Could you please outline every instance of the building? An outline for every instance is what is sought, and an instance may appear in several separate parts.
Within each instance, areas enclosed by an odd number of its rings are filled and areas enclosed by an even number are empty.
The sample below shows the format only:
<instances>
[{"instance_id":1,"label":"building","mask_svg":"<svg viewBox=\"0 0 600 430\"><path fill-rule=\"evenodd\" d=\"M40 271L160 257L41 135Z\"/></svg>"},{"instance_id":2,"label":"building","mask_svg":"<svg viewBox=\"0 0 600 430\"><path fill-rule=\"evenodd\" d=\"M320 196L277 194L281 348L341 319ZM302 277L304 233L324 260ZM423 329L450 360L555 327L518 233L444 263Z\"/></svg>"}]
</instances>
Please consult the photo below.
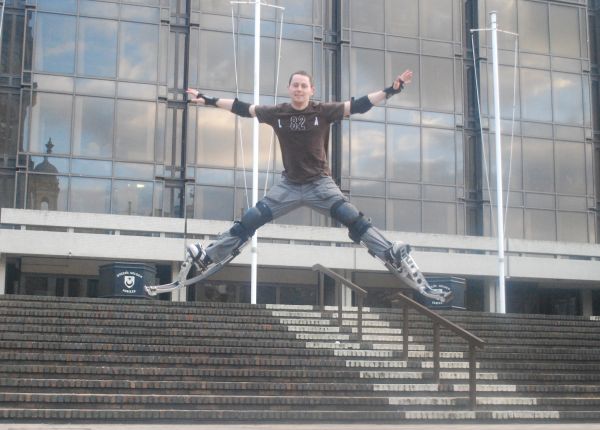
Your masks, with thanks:
<instances>
[{"instance_id":1,"label":"building","mask_svg":"<svg viewBox=\"0 0 600 430\"><path fill-rule=\"evenodd\" d=\"M497 266L494 209L493 117L489 36L484 32L474 34L474 50L470 29L489 27L489 11L496 10L502 31L499 39L506 224L507 311L590 315L600 313L600 249L598 242L600 135L598 60L600 2L596 0L273 0L286 11L264 6L262 27L261 96L264 104L284 100L289 73L303 68L315 76L317 100L343 100L387 86L405 67L416 71L413 84L386 104L333 127L329 150L333 175L354 203L393 238L401 238L415 245L417 259L426 275L465 277L467 309L495 311ZM169 281L183 253L183 238L205 240L227 228L246 208L251 164L251 123L215 109L186 105L184 91L192 86L212 95L253 100L253 6L218 0L4 0L0 76L0 285L6 293L94 296L98 280L98 266L116 260L156 263L159 280ZM316 262L341 270L371 292L370 303L377 306L398 282L363 250L352 246L344 230L306 208L285 216L260 230L259 302L315 303L314 275L309 268ZM249 300L248 256L244 254L204 286L173 295L172 300ZM261 189L276 181L283 166L269 128L261 128L260 177Z\"/></svg>"}]
</instances>

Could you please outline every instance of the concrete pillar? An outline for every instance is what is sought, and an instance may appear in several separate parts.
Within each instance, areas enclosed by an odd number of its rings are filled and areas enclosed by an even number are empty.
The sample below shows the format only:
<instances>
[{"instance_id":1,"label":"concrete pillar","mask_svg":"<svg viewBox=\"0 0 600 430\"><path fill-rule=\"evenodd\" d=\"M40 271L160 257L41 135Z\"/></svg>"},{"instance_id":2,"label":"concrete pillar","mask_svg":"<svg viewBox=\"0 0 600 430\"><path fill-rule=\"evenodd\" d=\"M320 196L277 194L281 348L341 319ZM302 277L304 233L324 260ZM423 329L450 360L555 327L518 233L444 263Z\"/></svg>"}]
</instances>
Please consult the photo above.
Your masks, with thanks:
<instances>
[{"instance_id":1,"label":"concrete pillar","mask_svg":"<svg viewBox=\"0 0 600 430\"><path fill-rule=\"evenodd\" d=\"M580 295L582 306L582 316L588 317L593 315L593 304L592 289L580 289Z\"/></svg>"},{"instance_id":2,"label":"concrete pillar","mask_svg":"<svg viewBox=\"0 0 600 430\"><path fill-rule=\"evenodd\" d=\"M489 312L497 312L497 288L495 279L488 278L484 280L484 284L483 288L484 292L484 311Z\"/></svg>"},{"instance_id":3,"label":"concrete pillar","mask_svg":"<svg viewBox=\"0 0 600 430\"><path fill-rule=\"evenodd\" d=\"M0 294L5 294L6 290L6 254L4 254L0 253Z\"/></svg>"},{"instance_id":4,"label":"concrete pillar","mask_svg":"<svg viewBox=\"0 0 600 430\"><path fill-rule=\"evenodd\" d=\"M178 302L185 302L187 295L187 288L179 288L171 293L171 301ZM172 281L176 279L180 269L180 262L172 262L171 267L171 273L172 271L171 279Z\"/></svg>"}]
</instances>

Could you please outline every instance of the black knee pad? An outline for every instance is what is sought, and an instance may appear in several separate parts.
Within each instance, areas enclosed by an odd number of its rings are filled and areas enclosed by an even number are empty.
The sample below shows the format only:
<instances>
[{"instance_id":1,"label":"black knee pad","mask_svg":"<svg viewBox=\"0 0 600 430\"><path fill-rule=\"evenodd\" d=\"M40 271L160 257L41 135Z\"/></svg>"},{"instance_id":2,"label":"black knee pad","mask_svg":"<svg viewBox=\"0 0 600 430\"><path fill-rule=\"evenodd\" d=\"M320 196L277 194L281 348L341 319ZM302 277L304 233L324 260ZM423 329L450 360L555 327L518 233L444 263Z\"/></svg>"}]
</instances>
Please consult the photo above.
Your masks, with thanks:
<instances>
[{"instance_id":1,"label":"black knee pad","mask_svg":"<svg viewBox=\"0 0 600 430\"><path fill-rule=\"evenodd\" d=\"M359 243L362 236L372 225L372 224L369 218L365 218L363 213L359 212L357 208L346 200L340 200L334 204L330 210L332 218L346 226L349 230L349 236L355 243Z\"/></svg>"},{"instance_id":2,"label":"black knee pad","mask_svg":"<svg viewBox=\"0 0 600 430\"><path fill-rule=\"evenodd\" d=\"M240 221L236 221L230 230L230 234L240 237L244 242L254 235L255 231L260 227L273 219L271 210L266 204L259 200L255 207L248 209Z\"/></svg>"}]
</instances>

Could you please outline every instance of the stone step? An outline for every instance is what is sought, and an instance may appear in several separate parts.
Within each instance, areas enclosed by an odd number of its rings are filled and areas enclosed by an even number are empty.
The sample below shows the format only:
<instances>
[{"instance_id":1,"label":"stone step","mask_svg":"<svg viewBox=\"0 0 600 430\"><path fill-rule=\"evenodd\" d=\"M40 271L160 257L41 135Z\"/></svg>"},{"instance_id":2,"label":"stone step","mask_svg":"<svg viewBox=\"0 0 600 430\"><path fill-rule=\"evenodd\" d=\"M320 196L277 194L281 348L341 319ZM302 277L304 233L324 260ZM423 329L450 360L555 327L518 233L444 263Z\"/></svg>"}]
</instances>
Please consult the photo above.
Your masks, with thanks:
<instances>
[{"instance_id":1,"label":"stone step","mask_svg":"<svg viewBox=\"0 0 600 430\"><path fill-rule=\"evenodd\" d=\"M0 351L11 351L20 350L33 352L37 350L48 351L91 353L97 354L110 352L114 353L160 355L174 355L181 354L186 356L195 355L209 355L218 356L237 355L275 357L333 357L337 351L324 349L290 348L282 348L270 346L260 346L257 341L255 347L242 346L220 346L166 345L156 344L152 345L145 343L128 344L96 343L92 342L86 343L82 341L74 342L11 341L0 341ZM400 355L396 351L393 355Z\"/></svg>"},{"instance_id":2,"label":"stone step","mask_svg":"<svg viewBox=\"0 0 600 430\"><path fill-rule=\"evenodd\" d=\"M433 374L431 370L433 366L410 367L414 370L354 370L276 369L256 367L241 368L237 367L221 368L210 367L200 368L196 366L186 367L176 367L106 366L20 364L18 365L3 365L0 374L4 377L35 377L39 375L52 379L61 378L78 379L86 377L106 379L131 378L154 380L172 380L182 378L189 380L211 380L221 378L225 380L247 378L254 380L286 380L298 382L346 380L350 378L360 378L364 380L374 380L431 379ZM530 381L556 383L581 383L598 382L600 375L553 374L477 372L477 382L502 381ZM453 380L468 380L469 376L468 371L448 371L454 366L443 366L440 376L442 381ZM403 361L401 366L396 367L408 368L408 364ZM363 367L372 368L368 363ZM357 367L354 365L346 367Z\"/></svg>"},{"instance_id":3,"label":"stone step","mask_svg":"<svg viewBox=\"0 0 600 430\"><path fill-rule=\"evenodd\" d=\"M600 419L600 412L596 411L502 411L487 410L481 411L460 410L456 411L390 411L384 410L356 411L272 410L205 410L189 409L185 410L159 409L144 410L118 409L97 410L93 409L12 409L0 409L0 420L57 421L81 422L102 421L121 422L125 421L148 422L176 422L195 423L199 421L206 422L230 422L234 421L247 422L325 422L396 422L400 421L419 422L425 421L438 422L483 422L494 421L500 423L504 421L524 422L532 422L540 420L551 422L560 420L586 422Z\"/></svg>"},{"instance_id":4,"label":"stone step","mask_svg":"<svg viewBox=\"0 0 600 430\"><path fill-rule=\"evenodd\" d=\"M170 380L117 380L95 379L80 379L20 378L0 378L0 384L4 392L17 392L38 393L42 390L48 392L85 393L93 392L97 393L138 394L174 394L185 395L190 394L253 395L257 396L270 395L343 395L353 396L362 394L369 395L374 392L373 384L366 383L335 382L291 382L249 381L206 381Z\"/></svg>"},{"instance_id":5,"label":"stone step","mask_svg":"<svg viewBox=\"0 0 600 430\"><path fill-rule=\"evenodd\" d=\"M163 408L167 407L175 409L189 408L193 406L199 409L213 409L218 406L233 409L252 407L266 408L270 407L289 408L309 408L313 410L326 409L334 406L340 410L368 410L374 407L393 410L387 397L321 396L267 396L205 395L154 395L132 394L102 394L84 393L80 394L28 393L0 393L0 406L26 405L30 407L47 408L66 407L73 408L77 407L103 409L119 407L134 408Z\"/></svg>"},{"instance_id":6,"label":"stone step","mask_svg":"<svg viewBox=\"0 0 600 430\"><path fill-rule=\"evenodd\" d=\"M144 409L155 408L186 409L192 406L198 409L213 410L218 407L226 407L230 410L251 407L267 408L272 407L295 409L308 407L312 410L326 410L334 406L339 410L370 410L374 407L384 410L409 410L413 408L438 410L444 408L468 407L468 398L455 396L409 397L295 396L177 395L105 394L84 393L80 394L29 393L0 393L0 408L14 407L25 408L55 408L58 404L61 408L114 409L115 407L133 409ZM534 406L543 410L551 410L558 406L572 408L576 410L592 410L600 405L600 398L536 398L510 397L494 398L480 397L477 402L478 407L511 408L514 412L520 408L530 408Z\"/></svg>"},{"instance_id":7,"label":"stone step","mask_svg":"<svg viewBox=\"0 0 600 430\"><path fill-rule=\"evenodd\" d=\"M253 380L278 381L283 380L299 382L347 380L360 377L360 371L332 369L322 370L318 368L308 369L300 368L270 369L259 366L246 368L234 367L217 368L213 366L201 368L195 366L187 367L149 367L135 366L131 367L113 365L109 367L105 366L44 365L36 364L28 365L3 365L0 371L0 377L43 378L55 379L59 378L72 379L90 378L95 379L120 379L118 378L153 380L178 380L184 378L189 381L194 380L240 380L244 378Z\"/></svg>"},{"instance_id":8,"label":"stone step","mask_svg":"<svg viewBox=\"0 0 600 430\"><path fill-rule=\"evenodd\" d=\"M20 352L0 353L0 361L4 366L15 365L28 365L32 363L48 366L72 365L100 364L104 363L116 366L149 366L174 367L178 368L188 366L194 367L207 366L251 367L255 366L265 369L287 368L300 366L304 368L317 367L344 369L348 367L361 368L384 368L397 367L418 369L433 368L433 362L417 360L404 361L373 358L366 360L356 360L332 357L298 358L285 357L237 356L226 357L214 356L194 356L142 355L134 355L116 354L112 352L93 354L41 352L24 353ZM441 361L440 368L468 368L468 362Z\"/></svg>"}]
</instances>

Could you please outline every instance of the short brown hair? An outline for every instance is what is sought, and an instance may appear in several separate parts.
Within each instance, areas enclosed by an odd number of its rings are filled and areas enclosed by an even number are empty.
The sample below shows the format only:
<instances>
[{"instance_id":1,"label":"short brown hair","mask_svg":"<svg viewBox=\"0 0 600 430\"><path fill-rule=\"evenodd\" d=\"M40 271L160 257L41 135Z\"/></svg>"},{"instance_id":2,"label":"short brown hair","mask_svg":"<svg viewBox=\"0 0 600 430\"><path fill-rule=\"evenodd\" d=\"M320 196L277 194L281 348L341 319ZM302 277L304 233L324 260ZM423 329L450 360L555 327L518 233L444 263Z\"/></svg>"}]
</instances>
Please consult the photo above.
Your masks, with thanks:
<instances>
[{"instance_id":1,"label":"short brown hair","mask_svg":"<svg viewBox=\"0 0 600 430\"><path fill-rule=\"evenodd\" d=\"M293 72L290 76L288 84L288 86L290 85L294 75L299 75L308 77L311 87L314 87L313 79L311 75L307 72L303 70L298 70L300 71Z\"/></svg>"}]
</instances>

